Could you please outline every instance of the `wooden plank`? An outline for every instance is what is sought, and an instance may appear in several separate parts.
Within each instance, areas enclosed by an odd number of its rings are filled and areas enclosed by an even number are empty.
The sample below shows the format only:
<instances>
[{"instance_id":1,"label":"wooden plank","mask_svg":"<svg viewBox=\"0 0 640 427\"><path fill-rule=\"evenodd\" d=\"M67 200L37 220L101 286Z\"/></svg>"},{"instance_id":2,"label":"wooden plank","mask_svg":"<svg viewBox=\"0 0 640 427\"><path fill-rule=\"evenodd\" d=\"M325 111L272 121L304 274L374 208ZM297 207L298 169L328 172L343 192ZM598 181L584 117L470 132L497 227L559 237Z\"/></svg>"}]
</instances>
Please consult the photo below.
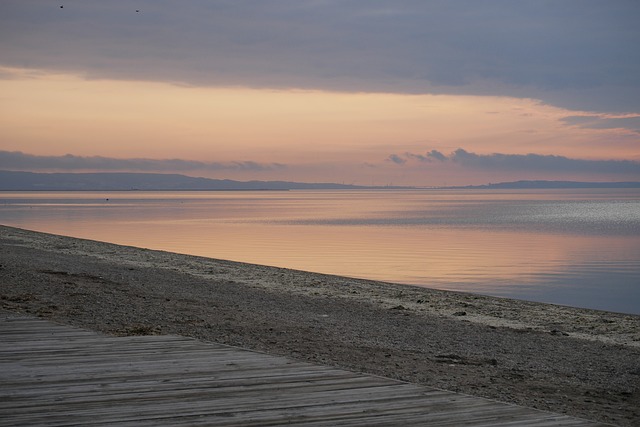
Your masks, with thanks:
<instances>
[{"instance_id":1,"label":"wooden plank","mask_svg":"<svg viewBox=\"0 0 640 427\"><path fill-rule=\"evenodd\" d=\"M115 424L120 425L270 425L379 425L496 426L595 426L600 424L460 394L288 359L177 336L148 336L114 337L32 318L0 313L0 426L21 425Z\"/></svg>"}]
</instances>

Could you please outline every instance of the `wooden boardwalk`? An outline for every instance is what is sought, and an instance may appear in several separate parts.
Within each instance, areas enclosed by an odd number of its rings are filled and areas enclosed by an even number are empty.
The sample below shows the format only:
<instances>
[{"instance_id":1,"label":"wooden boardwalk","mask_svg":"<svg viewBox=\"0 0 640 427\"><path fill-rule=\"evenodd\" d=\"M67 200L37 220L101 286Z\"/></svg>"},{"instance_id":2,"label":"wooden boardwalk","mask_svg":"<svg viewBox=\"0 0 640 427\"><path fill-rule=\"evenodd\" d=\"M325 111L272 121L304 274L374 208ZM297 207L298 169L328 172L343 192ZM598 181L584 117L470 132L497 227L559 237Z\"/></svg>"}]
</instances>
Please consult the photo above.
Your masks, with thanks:
<instances>
[{"instance_id":1,"label":"wooden boardwalk","mask_svg":"<svg viewBox=\"0 0 640 427\"><path fill-rule=\"evenodd\" d=\"M177 336L148 336L114 337L33 318L0 312L0 426L36 425L189 425L249 426L253 425L362 426L385 425L460 426L594 426L599 424L564 416L401 382L293 360Z\"/></svg>"}]
</instances>

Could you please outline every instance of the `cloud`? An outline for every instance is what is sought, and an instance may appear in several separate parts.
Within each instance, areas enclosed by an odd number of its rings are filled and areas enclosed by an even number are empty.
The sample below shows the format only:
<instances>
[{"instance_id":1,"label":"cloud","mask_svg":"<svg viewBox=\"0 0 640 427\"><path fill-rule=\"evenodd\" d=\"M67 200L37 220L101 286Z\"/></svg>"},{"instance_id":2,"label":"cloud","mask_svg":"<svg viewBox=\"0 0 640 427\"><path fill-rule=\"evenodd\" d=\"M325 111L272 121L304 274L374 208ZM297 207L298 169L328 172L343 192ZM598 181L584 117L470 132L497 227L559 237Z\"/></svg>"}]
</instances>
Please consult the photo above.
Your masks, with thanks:
<instances>
[{"instance_id":1,"label":"cloud","mask_svg":"<svg viewBox=\"0 0 640 427\"><path fill-rule=\"evenodd\" d=\"M426 155L418 154L408 152L404 154L407 159L414 159L423 162L429 161L428 154ZM406 159L403 159L399 156L395 156L397 157L401 160L404 160L401 162L397 162L395 163L401 164L406 162Z\"/></svg>"},{"instance_id":2,"label":"cloud","mask_svg":"<svg viewBox=\"0 0 640 427\"><path fill-rule=\"evenodd\" d=\"M625 129L640 133L640 116L636 115L632 115L627 117L612 117L592 115L582 115L580 116L568 116L561 119L565 124L576 126L583 128L596 129Z\"/></svg>"},{"instance_id":3,"label":"cloud","mask_svg":"<svg viewBox=\"0 0 640 427\"><path fill-rule=\"evenodd\" d=\"M397 164L403 164L412 159L425 163L437 162L442 163L455 163L465 167L478 170L536 172L575 173L637 175L640 180L640 162L627 160L592 160L569 158L564 156L531 154L503 154L499 153L487 154L477 154L459 148L447 156L435 149L425 155L406 153L403 157L397 156L405 162L398 161Z\"/></svg>"},{"instance_id":4,"label":"cloud","mask_svg":"<svg viewBox=\"0 0 640 427\"><path fill-rule=\"evenodd\" d=\"M407 162L407 160L395 154L391 154L387 159L387 160L392 162L396 164L403 164Z\"/></svg>"},{"instance_id":5,"label":"cloud","mask_svg":"<svg viewBox=\"0 0 640 427\"><path fill-rule=\"evenodd\" d=\"M86 157L72 155L68 154L63 156L40 156L27 154L20 152L0 151L0 169L11 170L56 170L77 171L84 170L107 171L137 171L141 172L194 171L236 170L249 171L264 171L287 168L284 164L274 163L266 164L250 161L220 162L205 162L177 159L146 159L142 158L126 159L111 158L98 156Z\"/></svg>"},{"instance_id":6,"label":"cloud","mask_svg":"<svg viewBox=\"0 0 640 427\"><path fill-rule=\"evenodd\" d=\"M413 153L408 152L404 154L407 159L413 159L417 160L421 162L430 162L433 160L442 161L446 160L446 156L438 151L436 150L432 150L424 155ZM395 157L399 157L399 160L405 160L401 162L395 162L401 164L407 161L398 156Z\"/></svg>"},{"instance_id":7,"label":"cloud","mask_svg":"<svg viewBox=\"0 0 640 427\"><path fill-rule=\"evenodd\" d=\"M435 159L440 161L444 161L446 158L446 156L440 152L436 150L431 150L428 154L427 152L427 157L431 159Z\"/></svg>"},{"instance_id":8,"label":"cloud","mask_svg":"<svg viewBox=\"0 0 640 427\"><path fill-rule=\"evenodd\" d=\"M55 3L7 0L0 4L0 48L3 52L1 66L48 69L78 73L91 78L157 80L196 85L239 85L253 87L292 88L378 92L435 93L529 97L572 109L595 111L640 111L640 57L636 54L640 39L640 1L608 2L593 0L571 0L551 2L404 0L390 2L339 0L220 0L216 1L192 0L177 3L167 0L138 0L133 7L129 1L70 0L62 10Z\"/></svg>"}]
</instances>

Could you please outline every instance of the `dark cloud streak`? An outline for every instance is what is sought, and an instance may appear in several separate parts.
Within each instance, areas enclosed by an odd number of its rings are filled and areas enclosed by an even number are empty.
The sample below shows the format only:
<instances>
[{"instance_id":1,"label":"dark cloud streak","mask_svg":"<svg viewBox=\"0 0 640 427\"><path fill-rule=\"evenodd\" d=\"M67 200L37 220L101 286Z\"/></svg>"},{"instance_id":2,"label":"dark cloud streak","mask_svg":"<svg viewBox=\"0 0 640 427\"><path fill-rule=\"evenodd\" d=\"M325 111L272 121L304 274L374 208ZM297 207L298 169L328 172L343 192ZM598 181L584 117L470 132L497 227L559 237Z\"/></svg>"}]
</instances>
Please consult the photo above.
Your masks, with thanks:
<instances>
[{"instance_id":1,"label":"dark cloud streak","mask_svg":"<svg viewBox=\"0 0 640 427\"><path fill-rule=\"evenodd\" d=\"M640 117L636 116L632 117L614 117L612 118L596 116L568 116L561 119L564 123L584 128L595 129L628 129L636 132L640 132Z\"/></svg>"},{"instance_id":2,"label":"dark cloud streak","mask_svg":"<svg viewBox=\"0 0 640 427\"><path fill-rule=\"evenodd\" d=\"M487 154L476 154L459 148L448 156L434 149L425 155L408 153L403 156L392 155L405 162L396 161L395 164L404 164L413 159L425 163L455 163L465 167L480 170L534 172L569 173L619 174L623 175L636 174L640 179L640 162L627 160L592 160L569 158L564 156L531 154L503 154L499 153Z\"/></svg>"},{"instance_id":3,"label":"dark cloud streak","mask_svg":"<svg viewBox=\"0 0 640 427\"><path fill-rule=\"evenodd\" d=\"M19 152L0 151L0 169L11 170L54 170L77 171L83 170L106 171L129 171L150 172L171 171L175 172L196 171L234 170L253 171L263 171L286 168L284 164L274 163L266 164L250 161L218 162L205 162L177 159L147 159L141 158L121 159L98 156L85 157L67 154L63 156L40 156L27 154Z\"/></svg>"},{"instance_id":4,"label":"dark cloud streak","mask_svg":"<svg viewBox=\"0 0 640 427\"><path fill-rule=\"evenodd\" d=\"M387 159L387 160L392 162L396 164L403 164L407 162L407 160L395 154L391 154Z\"/></svg>"},{"instance_id":5,"label":"dark cloud streak","mask_svg":"<svg viewBox=\"0 0 640 427\"><path fill-rule=\"evenodd\" d=\"M157 80L195 85L240 85L252 87L297 88L377 92L442 93L528 97L574 109L600 111L640 111L640 56L636 55L640 39L640 2L628 1L567 0L560 2L405 0L390 1L231 0L173 2L166 0L139 0L133 9L129 1L104 1L90 0L69 2L64 9L42 2L10 0L0 3L0 47L4 66L75 71L88 77ZM134 13L137 6L145 13Z\"/></svg>"}]
</instances>

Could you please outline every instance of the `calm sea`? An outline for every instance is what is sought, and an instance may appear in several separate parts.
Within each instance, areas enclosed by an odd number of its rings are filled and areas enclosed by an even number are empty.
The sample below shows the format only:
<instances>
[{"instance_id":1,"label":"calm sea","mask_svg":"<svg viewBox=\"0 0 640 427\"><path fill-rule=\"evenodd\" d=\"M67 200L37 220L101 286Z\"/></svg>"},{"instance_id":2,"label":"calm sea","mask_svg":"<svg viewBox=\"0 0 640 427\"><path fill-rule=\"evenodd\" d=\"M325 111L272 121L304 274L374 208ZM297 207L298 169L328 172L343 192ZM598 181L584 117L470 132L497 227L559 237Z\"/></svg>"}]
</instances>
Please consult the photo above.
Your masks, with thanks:
<instances>
[{"instance_id":1,"label":"calm sea","mask_svg":"<svg viewBox=\"0 0 640 427\"><path fill-rule=\"evenodd\" d=\"M634 190L393 190L343 191L230 192L0 192L0 223L21 228L154 249L341 275L613 311L640 314L640 190Z\"/></svg>"}]
</instances>

